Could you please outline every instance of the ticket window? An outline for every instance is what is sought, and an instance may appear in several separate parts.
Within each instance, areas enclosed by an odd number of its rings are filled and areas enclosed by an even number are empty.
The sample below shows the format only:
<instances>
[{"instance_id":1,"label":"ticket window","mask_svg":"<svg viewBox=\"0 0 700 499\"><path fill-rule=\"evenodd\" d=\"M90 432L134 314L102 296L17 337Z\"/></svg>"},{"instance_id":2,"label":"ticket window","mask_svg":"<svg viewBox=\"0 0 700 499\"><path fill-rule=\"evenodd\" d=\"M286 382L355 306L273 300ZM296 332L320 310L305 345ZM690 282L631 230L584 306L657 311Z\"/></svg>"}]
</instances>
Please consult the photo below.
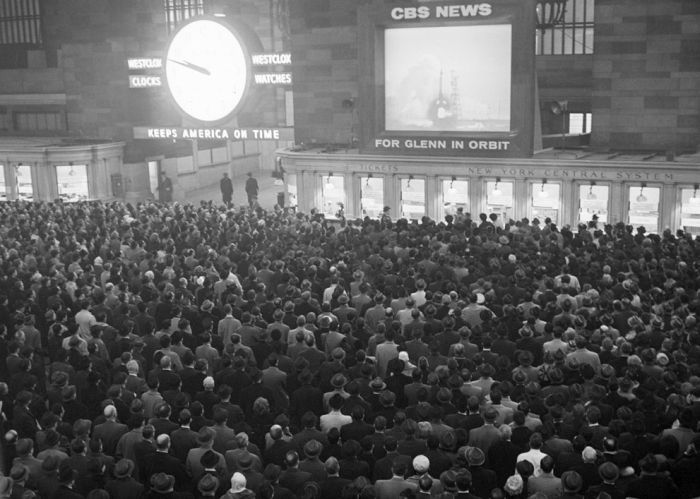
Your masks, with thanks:
<instances>
[{"instance_id":1,"label":"ticket window","mask_svg":"<svg viewBox=\"0 0 700 499\"><path fill-rule=\"evenodd\" d=\"M5 175L5 170L4 165L0 164L0 201L8 201L8 192Z\"/></svg>"},{"instance_id":2,"label":"ticket window","mask_svg":"<svg viewBox=\"0 0 700 499\"><path fill-rule=\"evenodd\" d=\"M597 216L598 227L602 227L602 225L608 223L608 216L609 186L605 185L597 185L589 184L579 186L579 218L578 223L587 225L592 220L594 215Z\"/></svg>"},{"instance_id":3,"label":"ticket window","mask_svg":"<svg viewBox=\"0 0 700 499\"><path fill-rule=\"evenodd\" d=\"M628 191L629 197L629 206L628 223L636 228L643 226L647 233L658 233L659 215L659 207L661 188L643 186L631 186Z\"/></svg>"},{"instance_id":4,"label":"ticket window","mask_svg":"<svg viewBox=\"0 0 700 499\"><path fill-rule=\"evenodd\" d=\"M87 169L87 165L56 165L56 173L58 192L58 197L65 202L71 202L84 201L89 198L88 186Z\"/></svg>"},{"instance_id":5,"label":"ticket window","mask_svg":"<svg viewBox=\"0 0 700 499\"><path fill-rule=\"evenodd\" d=\"M497 180L495 181L487 181L486 186L487 190L486 201L486 210L488 215L493 214L497 214L496 224L502 227L509 220L513 218L514 192L514 186L513 182L504 182Z\"/></svg>"},{"instance_id":6,"label":"ticket window","mask_svg":"<svg viewBox=\"0 0 700 499\"><path fill-rule=\"evenodd\" d=\"M683 230L687 233L695 235L700 235L700 192L698 192L698 187L691 189L685 188L681 190L681 225Z\"/></svg>"},{"instance_id":7,"label":"ticket window","mask_svg":"<svg viewBox=\"0 0 700 499\"><path fill-rule=\"evenodd\" d=\"M379 218L383 212L384 204L384 178L368 176L360 177L361 207L362 218L369 217L374 219Z\"/></svg>"},{"instance_id":8,"label":"ticket window","mask_svg":"<svg viewBox=\"0 0 700 499\"><path fill-rule=\"evenodd\" d=\"M346 202L345 195L344 177L336 175L323 176L322 183L322 204L323 214L329 218L340 218L344 216L345 212L345 206Z\"/></svg>"},{"instance_id":9,"label":"ticket window","mask_svg":"<svg viewBox=\"0 0 700 499\"><path fill-rule=\"evenodd\" d=\"M34 196L31 174L31 167L28 165L18 165L16 168L16 180L18 199L32 201Z\"/></svg>"},{"instance_id":10,"label":"ticket window","mask_svg":"<svg viewBox=\"0 0 700 499\"><path fill-rule=\"evenodd\" d=\"M541 183L535 183L531 184L530 208L530 219L538 218L543 223L548 217L554 224L559 225L559 217L561 209L561 202L560 197L561 185L557 183L551 183L543 182Z\"/></svg>"},{"instance_id":11,"label":"ticket window","mask_svg":"<svg viewBox=\"0 0 700 499\"><path fill-rule=\"evenodd\" d=\"M425 180L413 178L401 178L401 217L410 220L419 220L426 214L425 207L426 202L425 189Z\"/></svg>"},{"instance_id":12,"label":"ticket window","mask_svg":"<svg viewBox=\"0 0 700 499\"><path fill-rule=\"evenodd\" d=\"M441 206L440 220L443 221L445 216L450 215L454 216L460 207L464 213L469 212L469 182L466 180L453 179L443 179L441 183L441 191L443 199Z\"/></svg>"}]
</instances>

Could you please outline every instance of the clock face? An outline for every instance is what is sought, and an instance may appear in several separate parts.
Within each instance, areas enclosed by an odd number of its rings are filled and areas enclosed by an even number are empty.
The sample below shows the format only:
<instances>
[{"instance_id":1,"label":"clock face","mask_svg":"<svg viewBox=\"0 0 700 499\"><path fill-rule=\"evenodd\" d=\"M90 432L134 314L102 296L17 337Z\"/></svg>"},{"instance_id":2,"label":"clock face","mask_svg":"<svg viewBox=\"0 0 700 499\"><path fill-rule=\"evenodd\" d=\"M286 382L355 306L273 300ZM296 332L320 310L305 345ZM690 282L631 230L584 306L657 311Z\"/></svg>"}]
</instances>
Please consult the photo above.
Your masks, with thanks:
<instances>
[{"instance_id":1,"label":"clock face","mask_svg":"<svg viewBox=\"0 0 700 499\"><path fill-rule=\"evenodd\" d=\"M230 116L242 102L249 80L249 59L246 49L236 35L230 28L218 21L210 19L197 19L182 26L174 35L168 48L165 63L165 73L168 88L172 97L181 110L193 119L204 122L219 122Z\"/></svg>"}]
</instances>

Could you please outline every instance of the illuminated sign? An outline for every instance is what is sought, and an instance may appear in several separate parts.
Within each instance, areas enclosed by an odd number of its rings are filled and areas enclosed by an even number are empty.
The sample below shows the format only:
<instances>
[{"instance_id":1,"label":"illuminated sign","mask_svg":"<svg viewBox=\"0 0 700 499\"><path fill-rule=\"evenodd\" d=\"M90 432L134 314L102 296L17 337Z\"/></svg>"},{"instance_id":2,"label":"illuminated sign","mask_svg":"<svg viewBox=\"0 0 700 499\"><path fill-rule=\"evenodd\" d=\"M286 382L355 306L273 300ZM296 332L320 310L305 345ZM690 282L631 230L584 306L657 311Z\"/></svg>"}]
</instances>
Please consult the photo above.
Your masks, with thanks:
<instances>
[{"instance_id":1,"label":"illuminated sign","mask_svg":"<svg viewBox=\"0 0 700 499\"><path fill-rule=\"evenodd\" d=\"M294 135L293 128L282 127L278 128L228 128L206 127L133 127L134 139L167 139L174 140L181 139L222 140L294 140Z\"/></svg>"},{"instance_id":2,"label":"illuminated sign","mask_svg":"<svg viewBox=\"0 0 700 499\"><path fill-rule=\"evenodd\" d=\"M128 69L131 70L154 69L162 69L163 65L161 58L129 58L127 61Z\"/></svg>"},{"instance_id":3,"label":"illuminated sign","mask_svg":"<svg viewBox=\"0 0 700 499\"><path fill-rule=\"evenodd\" d=\"M358 111L364 119L360 122L359 151L367 153L443 156L530 157L533 153L534 138L535 54L535 10L532 3L520 0L460 1L407 2L403 5L376 2L372 7L360 11L358 40L359 44L360 96Z\"/></svg>"},{"instance_id":4,"label":"illuminated sign","mask_svg":"<svg viewBox=\"0 0 700 499\"><path fill-rule=\"evenodd\" d=\"M424 20L432 18L459 18L486 17L491 15L493 11L491 3L477 3L475 4L462 4L444 5L408 7L395 7L391 9L390 14L392 19L397 21L404 20Z\"/></svg>"},{"instance_id":5,"label":"illuminated sign","mask_svg":"<svg viewBox=\"0 0 700 499\"><path fill-rule=\"evenodd\" d=\"M147 75L129 75L129 88L146 88L161 87L162 85L161 76Z\"/></svg>"},{"instance_id":6,"label":"illuminated sign","mask_svg":"<svg viewBox=\"0 0 700 499\"><path fill-rule=\"evenodd\" d=\"M292 73L258 73L254 75L254 80L256 84L261 85L292 85Z\"/></svg>"},{"instance_id":7,"label":"illuminated sign","mask_svg":"<svg viewBox=\"0 0 700 499\"><path fill-rule=\"evenodd\" d=\"M255 54L251 56L251 60L252 64L256 66L277 65L290 65L292 61L290 53L271 53L267 54Z\"/></svg>"}]
</instances>

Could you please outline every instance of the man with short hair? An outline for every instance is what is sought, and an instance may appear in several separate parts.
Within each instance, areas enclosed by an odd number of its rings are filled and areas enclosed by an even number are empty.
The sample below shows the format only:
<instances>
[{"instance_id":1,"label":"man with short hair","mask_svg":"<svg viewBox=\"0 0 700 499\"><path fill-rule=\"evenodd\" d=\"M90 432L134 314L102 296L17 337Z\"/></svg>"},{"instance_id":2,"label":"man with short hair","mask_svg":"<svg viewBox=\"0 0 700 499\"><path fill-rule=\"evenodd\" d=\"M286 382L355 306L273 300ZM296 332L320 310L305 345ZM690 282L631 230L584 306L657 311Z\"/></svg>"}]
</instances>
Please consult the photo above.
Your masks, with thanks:
<instances>
[{"instance_id":1,"label":"man with short hair","mask_svg":"<svg viewBox=\"0 0 700 499\"><path fill-rule=\"evenodd\" d=\"M555 476L553 472L554 464L554 460L550 455L545 455L540 462L540 468L541 472L539 476L534 476L529 477L527 486L528 494L541 493L550 499L557 499L561 497L562 493L562 486L560 478Z\"/></svg>"},{"instance_id":2,"label":"man with short hair","mask_svg":"<svg viewBox=\"0 0 700 499\"><path fill-rule=\"evenodd\" d=\"M542 459L548 455L540 450L543 444L542 435L538 432L534 432L529 439L529 451L519 454L516 460L516 463L524 460L529 462L533 465L534 471L533 476L538 477L542 474L541 465Z\"/></svg>"}]
</instances>

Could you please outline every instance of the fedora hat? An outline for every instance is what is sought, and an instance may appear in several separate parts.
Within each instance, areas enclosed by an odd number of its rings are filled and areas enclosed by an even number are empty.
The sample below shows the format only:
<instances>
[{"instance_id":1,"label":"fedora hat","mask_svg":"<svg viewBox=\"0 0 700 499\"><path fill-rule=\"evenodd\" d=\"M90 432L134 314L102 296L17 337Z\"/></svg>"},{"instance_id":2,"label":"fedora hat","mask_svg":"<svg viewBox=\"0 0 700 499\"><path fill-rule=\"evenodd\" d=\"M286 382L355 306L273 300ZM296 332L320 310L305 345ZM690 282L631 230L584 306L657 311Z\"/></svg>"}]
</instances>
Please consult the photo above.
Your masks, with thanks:
<instances>
[{"instance_id":1,"label":"fedora hat","mask_svg":"<svg viewBox=\"0 0 700 499\"><path fill-rule=\"evenodd\" d=\"M113 473L116 478L124 478L131 475L134 469L134 462L129 459L123 458L116 463L114 467Z\"/></svg>"},{"instance_id":2,"label":"fedora hat","mask_svg":"<svg viewBox=\"0 0 700 499\"><path fill-rule=\"evenodd\" d=\"M207 444L213 441L215 432L211 429L207 427L202 427L198 433L197 437L197 441L200 445Z\"/></svg>"},{"instance_id":3,"label":"fedora hat","mask_svg":"<svg viewBox=\"0 0 700 499\"><path fill-rule=\"evenodd\" d=\"M219 486L219 482L218 478L214 476L210 473L206 473L199 481L197 485L198 491L203 494L213 492L217 490Z\"/></svg>"},{"instance_id":4,"label":"fedora hat","mask_svg":"<svg viewBox=\"0 0 700 499\"><path fill-rule=\"evenodd\" d=\"M156 474L151 477L151 485L154 491L159 492L169 492L174 485L175 480L174 476L161 472Z\"/></svg>"},{"instance_id":5,"label":"fedora hat","mask_svg":"<svg viewBox=\"0 0 700 499\"><path fill-rule=\"evenodd\" d=\"M341 373L337 373L332 377L331 381L331 385L335 388L342 388L347 382L347 380L345 376Z\"/></svg>"},{"instance_id":6,"label":"fedora hat","mask_svg":"<svg viewBox=\"0 0 700 499\"><path fill-rule=\"evenodd\" d=\"M378 377L375 377L370 383L370 388L374 391L381 391L385 389L387 384L383 382L382 378Z\"/></svg>"}]
</instances>

